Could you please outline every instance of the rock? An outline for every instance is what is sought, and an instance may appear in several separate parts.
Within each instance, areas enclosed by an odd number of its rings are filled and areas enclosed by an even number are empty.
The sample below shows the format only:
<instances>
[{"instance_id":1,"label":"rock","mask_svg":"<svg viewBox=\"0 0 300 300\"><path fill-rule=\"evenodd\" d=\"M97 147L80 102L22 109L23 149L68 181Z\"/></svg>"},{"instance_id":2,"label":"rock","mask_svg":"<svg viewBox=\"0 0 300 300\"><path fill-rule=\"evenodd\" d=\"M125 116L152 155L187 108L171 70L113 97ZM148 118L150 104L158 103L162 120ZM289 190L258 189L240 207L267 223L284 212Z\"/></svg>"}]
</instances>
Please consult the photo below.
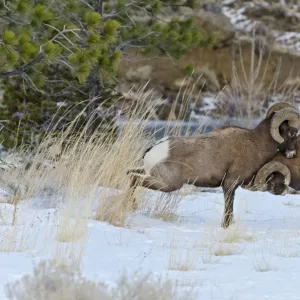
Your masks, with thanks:
<instances>
[{"instance_id":1,"label":"rock","mask_svg":"<svg viewBox=\"0 0 300 300\"><path fill-rule=\"evenodd\" d=\"M200 68L199 67L197 68L196 69L193 75L194 79L195 79L195 83L198 88L198 90L203 92L207 91L216 92L220 90L220 85L218 81L218 79L214 71L210 69L206 66Z\"/></svg>"},{"instance_id":2,"label":"rock","mask_svg":"<svg viewBox=\"0 0 300 300\"><path fill-rule=\"evenodd\" d=\"M152 66L150 65L144 65L137 68L131 68L127 71L125 75L128 80L133 81L142 81L151 78L152 70Z\"/></svg>"}]
</instances>

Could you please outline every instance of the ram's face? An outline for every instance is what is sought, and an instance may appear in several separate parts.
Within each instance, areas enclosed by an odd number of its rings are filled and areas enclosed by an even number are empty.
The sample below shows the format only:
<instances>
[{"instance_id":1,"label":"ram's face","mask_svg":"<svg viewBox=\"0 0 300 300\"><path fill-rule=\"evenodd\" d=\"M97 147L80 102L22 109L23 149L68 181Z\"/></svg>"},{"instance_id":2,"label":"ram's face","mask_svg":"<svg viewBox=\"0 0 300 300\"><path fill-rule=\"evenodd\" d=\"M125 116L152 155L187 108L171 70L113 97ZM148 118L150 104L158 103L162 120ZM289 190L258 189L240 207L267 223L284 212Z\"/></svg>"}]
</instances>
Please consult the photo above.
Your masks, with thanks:
<instances>
[{"instance_id":1,"label":"ram's face","mask_svg":"<svg viewBox=\"0 0 300 300\"><path fill-rule=\"evenodd\" d=\"M285 178L284 177L281 173L277 172L275 172L268 177L267 182L267 190L271 193L275 195L283 195L286 193L287 187L284 182Z\"/></svg>"},{"instance_id":2,"label":"ram's face","mask_svg":"<svg viewBox=\"0 0 300 300\"><path fill-rule=\"evenodd\" d=\"M287 158L292 158L296 156L297 148L298 142L299 144L299 139L297 135L298 129L290 126L289 127L288 122L283 122L280 126L279 131L281 136L284 140L279 146L279 151Z\"/></svg>"}]
</instances>

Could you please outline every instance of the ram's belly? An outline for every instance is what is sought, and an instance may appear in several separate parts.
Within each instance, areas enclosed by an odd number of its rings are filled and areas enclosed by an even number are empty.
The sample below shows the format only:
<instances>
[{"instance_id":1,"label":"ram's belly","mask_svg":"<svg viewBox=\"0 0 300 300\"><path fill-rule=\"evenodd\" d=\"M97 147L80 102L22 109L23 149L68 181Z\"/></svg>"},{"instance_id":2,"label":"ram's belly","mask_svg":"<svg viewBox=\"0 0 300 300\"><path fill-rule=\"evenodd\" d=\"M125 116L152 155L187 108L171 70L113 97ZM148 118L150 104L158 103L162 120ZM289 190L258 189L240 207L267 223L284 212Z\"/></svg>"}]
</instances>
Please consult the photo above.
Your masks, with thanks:
<instances>
[{"instance_id":1,"label":"ram's belly","mask_svg":"<svg viewBox=\"0 0 300 300\"><path fill-rule=\"evenodd\" d=\"M183 159L184 165L182 167L182 174L185 179L197 186L201 187L217 187L221 185L224 178L225 178L228 168L229 163L217 157L207 155L201 156L198 155L197 157L191 157Z\"/></svg>"}]
</instances>

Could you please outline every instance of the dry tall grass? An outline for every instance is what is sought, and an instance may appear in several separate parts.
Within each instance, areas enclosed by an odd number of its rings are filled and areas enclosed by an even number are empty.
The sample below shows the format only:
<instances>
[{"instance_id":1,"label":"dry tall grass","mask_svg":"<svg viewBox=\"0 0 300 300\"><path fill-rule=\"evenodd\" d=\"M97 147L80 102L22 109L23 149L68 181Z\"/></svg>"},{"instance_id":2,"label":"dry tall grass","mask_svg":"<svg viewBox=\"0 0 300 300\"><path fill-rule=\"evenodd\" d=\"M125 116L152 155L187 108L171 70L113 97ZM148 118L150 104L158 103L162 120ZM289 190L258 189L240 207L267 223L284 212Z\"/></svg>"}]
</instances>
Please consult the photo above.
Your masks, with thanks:
<instances>
[{"instance_id":1,"label":"dry tall grass","mask_svg":"<svg viewBox=\"0 0 300 300\"><path fill-rule=\"evenodd\" d=\"M171 249L170 256L169 254L168 268L169 270L186 271L190 271L195 269L196 267L198 256L195 250L196 249Z\"/></svg>"},{"instance_id":2,"label":"dry tall grass","mask_svg":"<svg viewBox=\"0 0 300 300\"><path fill-rule=\"evenodd\" d=\"M37 238L35 235L28 236L29 228L26 226L18 227L14 225L15 226L10 226L6 228L7 229L1 231L0 248L0 252L12 253L13 252L21 252L32 249L36 246Z\"/></svg>"},{"instance_id":3,"label":"dry tall grass","mask_svg":"<svg viewBox=\"0 0 300 300\"><path fill-rule=\"evenodd\" d=\"M258 272L267 272L272 270L272 267L270 263L269 258L262 253L261 255L256 257L254 261L254 269Z\"/></svg>"},{"instance_id":4,"label":"dry tall grass","mask_svg":"<svg viewBox=\"0 0 300 300\"><path fill-rule=\"evenodd\" d=\"M196 248L188 246L188 245L184 247L180 245L178 241L174 239L172 239L169 246L170 246L170 250L168 264L168 269L170 270L183 271L190 271L195 269L197 264L198 258L198 252Z\"/></svg>"},{"instance_id":5,"label":"dry tall grass","mask_svg":"<svg viewBox=\"0 0 300 300\"><path fill-rule=\"evenodd\" d=\"M129 181L126 171L139 166L142 154L149 145L152 137L145 137L144 132L145 125L152 116L153 110L152 91L145 92L144 86L136 96L138 100L135 105L125 109L123 113L126 123L117 137L107 129L96 130L91 136L86 135L89 130L89 123L74 135L74 129L81 114L59 135L54 136L51 132L47 133L41 143L33 154L25 150L17 153L23 161L30 161L29 167L25 169L24 164L15 168L10 168L2 174L1 179L6 188L10 187L10 198L9 202L17 204L20 200L47 193L53 201L58 198L63 199L64 212L59 228L57 237L58 241L77 239L76 227L80 228L85 227L74 224L74 220L79 220L80 224L89 218L94 200L98 201L96 212L94 216L95 220L107 221L113 225L124 226L126 218L132 209L132 202L126 193L120 194L118 190L127 190ZM181 120L186 118L188 105L193 86L187 85L186 89L182 91L180 111L175 126L166 129L166 134L180 135ZM169 219L174 213L178 206L178 201L161 201L157 204L153 214ZM174 111L177 104L179 97L174 103ZM190 133L188 128L186 134ZM198 124L200 129L202 124Z\"/></svg>"},{"instance_id":6,"label":"dry tall grass","mask_svg":"<svg viewBox=\"0 0 300 300\"><path fill-rule=\"evenodd\" d=\"M226 230L222 231L221 237L221 241L225 243L238 243L244 241L252 242L255 241L255 236L251 233L247 232L245 228L240 222L236 220L235 223L228 227L228 230Z\"/></svg>"},{"instance_id":7,"label":"dry tall grass","mask_svg":"<svg viewBox=\"0 0 300 300\"><path fill-rule=\"evenodd\" d=\"M260 248L255 250L255 255L253 263L254 267L254 269L258 272L267 272L272 270L273 268L271 264L272 245L265 243L260 246Z\"/></svg>"},{"instance_id":8,"label":"dry tall grass","mask_svg":"<svg viewBox=\"0 0 300 300\"><path fill-rule=\"evenodd\" d=\"M99 190L101 186L110 189L124 189L128 183L126 172L127 168L136 167L143 151L148 145L144 138L143 131L143 122L135 125L134 121L139 119L146 120L150 115L147 103L151 97L151 92L148 95L141 97L139 105L131 108L126 113L129 120L129 124L118 137L110 133L108 129L100 129L91 136L86 135L90 124L85 125L77 134L73 132L78 120L74 120L64 132L55 136L49 131L33 154L23 149L16 153L22 162L9 167L1 175L1 182L8 195L6 201L14 205L14 212L12 218L12 223L16 223L17 209L18 202L33 197L39 197L47 194L48 201L55 207L59 204L62 209L56 236L57 242L57 248L54 255L58 257L79 265L88 235L88 221L92 216L100 220L106 220L115 225L124 225L125 219L130 210L124 208L129 199L120 200L115 206L106 199L107 193ZM10 236L12 245L6 245L3 250L16 248L15 244L16 236ZM93 206L97 200L98 204L97 213L93 215ZM107 218L108 209L113 215ZM62 199L61 203L57 203L57 199ZM66 248L64 243L71 243ZM31 163L26 166L27 161Z\"/></svg>"}]
</instances>

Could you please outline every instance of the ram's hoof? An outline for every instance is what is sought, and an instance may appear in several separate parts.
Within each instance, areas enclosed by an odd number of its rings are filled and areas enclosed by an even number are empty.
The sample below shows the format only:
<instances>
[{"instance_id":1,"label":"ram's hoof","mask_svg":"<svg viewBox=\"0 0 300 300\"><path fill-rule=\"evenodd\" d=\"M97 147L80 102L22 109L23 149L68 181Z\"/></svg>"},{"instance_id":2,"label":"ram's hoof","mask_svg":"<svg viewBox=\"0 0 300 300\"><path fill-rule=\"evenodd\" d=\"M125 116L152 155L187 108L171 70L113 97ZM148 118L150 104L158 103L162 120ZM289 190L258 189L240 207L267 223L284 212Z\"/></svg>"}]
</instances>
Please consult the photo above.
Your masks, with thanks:
<instances>
[{"instance_id":1,"label":"ram's hoof","mask_svg":"<svg viewBox=\"0 0 300 300\"><path fill-rule=\"evenodd\" d=\"M222 224L222 228L226 229L231 225L235 223L234 220L233 216L227 216L223 219Z\"/></svg>"}]
</instances>

